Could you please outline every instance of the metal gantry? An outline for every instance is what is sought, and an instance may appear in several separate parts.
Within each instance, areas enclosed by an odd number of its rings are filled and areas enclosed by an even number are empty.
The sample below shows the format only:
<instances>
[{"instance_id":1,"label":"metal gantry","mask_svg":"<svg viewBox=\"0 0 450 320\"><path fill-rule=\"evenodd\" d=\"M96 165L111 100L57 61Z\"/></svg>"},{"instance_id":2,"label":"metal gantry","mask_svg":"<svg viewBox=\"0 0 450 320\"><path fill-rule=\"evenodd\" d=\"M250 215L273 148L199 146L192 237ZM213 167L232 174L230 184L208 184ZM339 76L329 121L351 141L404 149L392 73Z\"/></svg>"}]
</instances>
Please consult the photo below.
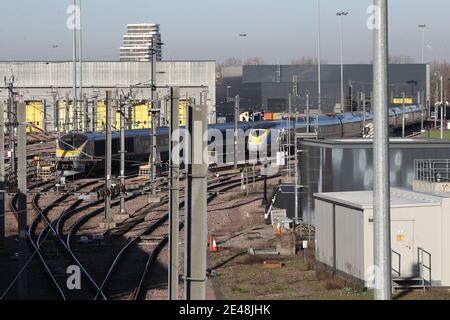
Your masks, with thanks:
<instances>
[{"instance_id":1,"label":"metal gantry","mask_svg":"<svg viewBox=\"0 0 450 320\"><path fill-rule=\"evenodd\" d=\"M240 114L240 97L238 94L235 98L234 118L234 141L233 145L234 165L234 169L237 169L238 165L237 149L238 139L238 126Z\"/></svg>"},{"instance_id":2,"label":"metal gantry","mask_svg":"<svg viewBox=\"0 0 450 320\"><path fill-rule=\"evenodd\" d=\"M152 75L151 84L151 100L150 104L151 122L152 126L151 133L152 138L150 158L151 174L151 192L152 196L156 196L156 166L157 144L156 130L157 124L156 117L159 116L159 109L155 108L156 88L156 63L157 55L156 57L157 50L155 41L152 41L152 46L151 51L152 55L151 62L151 71Z\"/></svg>"},{"instance_id":3,"label":"metal gantry","mask_svg":"<svg viewBox=\"0 0 450 320\"><path fill-rule=\"evenodd\" d=\"M4 103L0 100L0 248L4 247L5 233L5 156L4 158L5 152L5 130L4 107Z\"/></svg>"},{"instance_id":4,"label":"metal gantry","mask_svg":"<svg viewBox=\"0 0 450 320\"><path fill-rule=\"evenodd\" d=\"M125 102L120 99L119 103L120 123L120 182L121 186L120 199L120 215L126 215L125 200L125 156L126 152L125 147L126 149L125 142Z\"/></svg>"},{"instance_id":5,"label":"metal gantry","mask_svg":"<svg viewBox=\"0 0 450 320\"><path fill-rule=\"evenodd\" d=\"M19 261L18 265L20 273L25 268L28 257L27 238L27 173L26 141L26 104L20 101L17 105L17 113L18 127L17 131L18 139L18 166L17 170L18 176L18 216L19 250ZM20 298L26 298L27 294L28 280L28 274L25 269L19 279L18 293Z\"/></svg>"},{"instance_id":6,"label":"metal gantry","mask_svg":"<svg viewBox=\"0 0 450 320\"><path fill-rule=\"evenodd\" d=\"M73 36L73 86L72 90L73 100L73 131L77 131L77 18L78 20L77 13L77 1L73 0ZM67 104L66 106L67 109ZM67 99L66 102L67 103Z\"/></svg>"},{"instance_id":7,"label":"metal gantry","mask_svg":"<svg viewBox=\"0 0 450 320\"><path fill-rule=\"evenodd\" d=\"M106 91L106 106L105 110L106 116L106 127L105 133L106 137L105 150L105 205L104 220L103 222L106 228L108 229L113 226L111 207L111 202L112 166L112 135L111 126L112 118L111 113L112 101L111 99L112 95L112 91Z\"/></svg>"}]
</instances>

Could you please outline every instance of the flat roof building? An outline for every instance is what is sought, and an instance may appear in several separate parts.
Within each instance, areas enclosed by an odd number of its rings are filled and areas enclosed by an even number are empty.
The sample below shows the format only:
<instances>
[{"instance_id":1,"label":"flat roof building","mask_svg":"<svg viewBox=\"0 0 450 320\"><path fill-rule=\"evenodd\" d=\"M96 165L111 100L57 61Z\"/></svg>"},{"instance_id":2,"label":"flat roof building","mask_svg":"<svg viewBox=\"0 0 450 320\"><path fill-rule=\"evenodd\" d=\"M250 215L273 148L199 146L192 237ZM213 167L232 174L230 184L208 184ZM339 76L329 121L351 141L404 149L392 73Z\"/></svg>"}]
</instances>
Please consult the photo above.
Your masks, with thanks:
<instances>
[{"instance_id":1,"label":"flat roof building","mask_svg":"<svg viewBox=\"0 0 450 320\"><path fill-rule=\"evenodd\" d=\"M450 286L450 193L430 194L420 193L392 187L390 194L391 200L391 238L392 260L392 275L395 286L419 287L424 286ZM353 192L320 193L315 195L316 219L316 260L334 270L336 274L361 282L367 287L373 287L373 218L373 191L357 191Z\"/></svg>"},{"instance_id":2,"label":"flat roof building","mask_svg":"<svg viewBox=\"0 0 450 320\"><path fill-rule=\"evenodd\" d=\"M239 94L241 110L287 112L289 94L292 94L292 109L302 113L306 107L306 94L309 93L310 108L314 109L318 108L318 80L317 65L245 65L241 67L226 67L222 68L217 87L217 96L218 114L232 118L233 110L233 105L229 98ZM427 101L431 101L430 90L431 77L430 64L389 64L389 98L400 97L403 92L417 104L418 93L421 93L421 103L428 108ZM344 91L346 104L341 111L362 110L361 92L365 94L367 107L371 106L371 93L373 86L373 64L345 64L344 69ZM340 108L340 65L323 64L321 75L321 100L323 112L333 112Z\"/></svg>"},{"instance_id":3,"label":"flat roof building","mask_svg":"<svg viewBox=\"0 0 450 320\"><path fill-rule=\"evenodd\" d=\"M313 193L320 193L356 191L371 191L373 187L374 174L373 167L373 139L321 139L317 140L307 139L299 142L299 149L302 151L299 156L299 165L300 179L298 183L304 187L300 193L301 203L299 215L306 221L315 225L315 203L313 199ZM450 159L450 144L449 140L428 139L422 138L412 139L390 138L390 165L390 182L392 187L403 188L413 190L413 186L416 175L415 168L415 161L422 159Z\"/></svg>"}]
</instances>

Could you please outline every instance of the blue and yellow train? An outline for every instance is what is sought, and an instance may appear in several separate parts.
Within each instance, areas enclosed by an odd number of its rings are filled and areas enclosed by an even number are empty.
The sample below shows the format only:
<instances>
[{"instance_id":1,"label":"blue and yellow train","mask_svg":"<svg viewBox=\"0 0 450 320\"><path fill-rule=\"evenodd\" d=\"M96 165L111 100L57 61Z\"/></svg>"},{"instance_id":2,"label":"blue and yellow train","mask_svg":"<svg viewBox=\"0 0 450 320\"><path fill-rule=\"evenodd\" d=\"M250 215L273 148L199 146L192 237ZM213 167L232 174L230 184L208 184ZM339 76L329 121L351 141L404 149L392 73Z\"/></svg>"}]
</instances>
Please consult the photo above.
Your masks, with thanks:
<instances>
[{"instance_id":1,"label":"blue and yellow train","mask_svg":"<svg viewBox=\"0 0 450 320\"><path fill-rule=\"evenodd\" d=\"M105 133L71 133L61 136L57 143L56 150L57 171L63 175L69 175L87 172L91 170L99 170L104 168L105 148ZM342 138L361 137L365 131L369 133L373 117L372 113L353 112L338 114L322 115L309 118L310 132L316 132L318 138ZM238 126L241 131L245 133L244 138L239 140L245 145L239 147L240 152L260 152L262 145L270 150L271 128L286 133L288 119L283 120L247 122L240 122ZM148 161L151 148L151 129L125 130L126 164L141 164ZM227 155L230 160L230 152L233 152L234 139L229 139L230 131L234 130L234 123L209 125L209 141L210 149L214 149L215 158L222 162ZM158 157L161 163L167 162L169 157L169 130L166 126L156 130L157 138L157 147ZM421 110L418 106L412 105L405 107L405 124L407 127L421 122ZM394 130L402 127L403 115L401 107L390 107L389 112L389 127ZM294 127L297 132L306 132L307 120L305 116L290 117L289 127L292 135ZM119 149L119 132L112 132L112 144L113 164L118 164L120 156ZM218 134L223 135L219 146L217 138ZM365 120L366 128L362 128Z\"/></svg>"},{"instance_id":2,"label":"blue and yellow train","mask_svg":"<svg viewBox=\"0 0 450 320\"><path fill-rule=\"evenodd\" d=\"M293 142L293 134L294 128L297 133L302 133L307 132L307 126L309 125L309 132L314 132L318 138L340 138L371 137L373 126L373 112L350 112L348 113L335 114L327 115L323 114L316 117L310 116L308 123L306 116L301 116L292 118L289 126L291 130L290 134ZM282 129L287 127L287 120L279 120L275 121L263 122L257 125L250 131L248 143L248 151L252 153L263 152L269 153L271 149L272 133L271 129ZM405 106L404 118L406 127L420 123L422 118L422 111L420 107L413 105ZM389 108L389 127L392 132L402 127L403 119L402 107L394 107Z\"/></svg>"}]
</instances>

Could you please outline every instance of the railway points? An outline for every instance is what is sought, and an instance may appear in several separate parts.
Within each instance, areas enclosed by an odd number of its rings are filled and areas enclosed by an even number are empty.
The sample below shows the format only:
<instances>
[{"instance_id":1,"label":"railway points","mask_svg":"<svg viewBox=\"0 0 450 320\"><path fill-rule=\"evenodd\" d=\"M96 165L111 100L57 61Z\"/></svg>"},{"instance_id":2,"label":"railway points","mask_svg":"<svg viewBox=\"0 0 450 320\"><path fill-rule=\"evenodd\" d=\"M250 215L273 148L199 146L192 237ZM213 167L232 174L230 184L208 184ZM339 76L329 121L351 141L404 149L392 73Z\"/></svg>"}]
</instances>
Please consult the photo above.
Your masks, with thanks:
<instances>
[{"instance_id":1,"label":"railway points","mask_svg":"<svg viewBox=\"0 0 450 320\"><path fill-rule=\"evenodd\" d=\"M172 57L183 57L184 52L176 52L176 37L189 28L162 38L159 23L128 24L118 60L83 59L83 54L92 57L92 37L82 38L81 0L73 0L73 26L69 26L72 43L72 59L59 61L47 52L44 60L28 58L21 61L10 55L17 41L11 41L0 66L0 217L0 300L101 300L338 299L450 299L447 287L450 281L448 215L450 172L450 104L447 99L450 66L445 62L427 62L426 44L425 25L421 20L422 56L420 64L389 55L388 30L387 0L374 0L374 13L364 25L373 35L373 47L362 51L365 41L352 40L360 47L345 61L344 21L347 15L361 18L356 11L340 7L337 15L340 28L325 31L340 31L341 64L325 63L321 54L321 17L336 18L317 1L317 58L305 58L285 63L290 50L277 50L280 57L266 65L259 56L245 61L247 40L253 41L251 51L258 51L258 37L242 32L236 34L242 42L237 49L230 41L223 47L242 53L242 59L214 60L167 60L163 40L170 46ZM229 307L234 316L256 313L252 305ZM214 309L186 308L179 312L214 314ZM51 48L64 59L68 46L55 44ZM203 37L202 59L214 42ZM354 64L357 55L373 50L372 54L359 59L371 62ZM156 19L162 3L149 4ZM294 52L307 53L312 47L304 44ZM31 57L46 49L25 51ZM12 28L5 39L21 32ZM127 7L120 13L132 19ZM214 23L206 28L205 34L214 30ZM25 21L22 12L16 21ZM180 14L171 9L168 16ZM90 43L85 53L82 45Z\"/></svg>"}]
</instances>

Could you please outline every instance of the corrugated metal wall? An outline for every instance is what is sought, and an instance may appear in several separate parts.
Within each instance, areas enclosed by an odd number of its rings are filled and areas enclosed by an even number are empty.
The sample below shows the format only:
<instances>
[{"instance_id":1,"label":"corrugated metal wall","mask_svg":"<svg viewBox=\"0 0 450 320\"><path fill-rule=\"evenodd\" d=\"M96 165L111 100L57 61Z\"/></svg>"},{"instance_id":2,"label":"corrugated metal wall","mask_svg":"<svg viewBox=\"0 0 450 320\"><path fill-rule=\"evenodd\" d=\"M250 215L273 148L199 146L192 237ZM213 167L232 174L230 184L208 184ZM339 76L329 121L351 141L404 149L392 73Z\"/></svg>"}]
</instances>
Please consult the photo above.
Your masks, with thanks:
<instances>
[{"instance_id":1,"label":"corrugated metal wall","mask_svg":"<svg viewBox=\"0 0 450 320\"><path fill-rule=\"evenodd\" d=\"M318 99L317 86L318 77L316 65L280 65L278 70L278 65L245 65L243 71L243 86L237 91L243 96L242 92L250 84L258 84L261 88L261 106L266 109L277 111L277 105L273 106L269 103L269 99L287 98L288 94L293 93L294 78L295 76L299 95L304 96L308 90L310 97L310 104L312 108L316 108ZM394 64L389 66L389 73L390 95L397 96L404 92L409 96L416 98L418 90L424 90L426 97L430 100L430 70L427 64ZM352 82L353 92L353 99L355 100L357 92L365 92L367 97L371 95L373 76L373 66L369 64L345 64L344 69L344 93L348 96L349 83ZM322 107L324 111L329 112L333 111L336 103L340 103L340 65L323 64L321 69L322 97ZM417 80L417 85L407 84L411 80ZM304 109L304 101L300 106ZM294 100L294 109L296 104Z\"/></svg>"},{"instance_id":2,"label":"corrugated metal wall","mask_svg":"<svg viewBox=\"0 0 450 320\"><path fill-rule=\"evenodd\" d=\"M67 94L72 98L73 68L72 62L0 62L0 78L9 77L14 74L16 81L14 85L17 91L27 100L44 100L49 108L46 113L53 116L54 112L53 99L60 100ZM210 122L214 122L216 114L216 61L163 61L157 63L157 90L160 97L166 94L169 86L179 86L181 97L187 96L195 99L198 104L201 95L207 93L207 103L209 111ZM105 90L120 87L125 88L140 84L144 87L134 89L136 100L150 100L151 64L146 62L99 61L93 62L85 61L83 65L83 93L87 94L88 98L96 96L99 100L104 99ZM0 99L5 100L9 94L5 88L0 87Z\"/></svg>"}]
</instances>

